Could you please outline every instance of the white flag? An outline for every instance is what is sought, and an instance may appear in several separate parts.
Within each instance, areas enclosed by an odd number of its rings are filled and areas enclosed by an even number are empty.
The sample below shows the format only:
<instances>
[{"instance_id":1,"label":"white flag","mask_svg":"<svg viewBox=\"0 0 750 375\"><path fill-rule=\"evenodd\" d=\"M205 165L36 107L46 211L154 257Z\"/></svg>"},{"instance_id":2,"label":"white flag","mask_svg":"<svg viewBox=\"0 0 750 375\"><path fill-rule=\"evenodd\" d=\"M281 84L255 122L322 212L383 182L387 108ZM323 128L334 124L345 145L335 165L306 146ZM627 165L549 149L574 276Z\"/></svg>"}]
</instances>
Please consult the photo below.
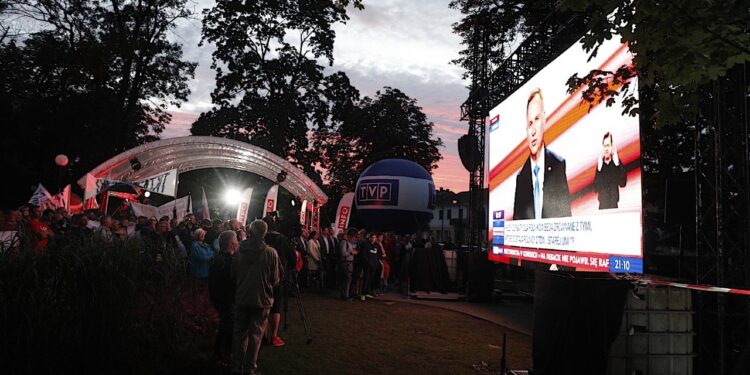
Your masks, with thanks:
<instances>
[{"instance_id":1,"label":"white flag","mask_svg":"<svg viewBox=\"0 0 750 375\"><path fill-rule=\"evenodd\" d=\"M307 200L303 200L301 204L300 213L300 224L305 227L307 219L306 221Z\"/></svg>"},{"instance_id":2,"label":"white flag","mask_svg":"<svg viewBox=\"0 0 750 375\"><path fill-rule=\"evenodd\" d=\"M84 198L84 202L88 202L90 198L94 198L98 194L99 190L98 179L89 173L87 173L85 177Z\"/></svg>"},{"instance_id":3,"label":"white flag","mask_svg":"<svg viewBox=\"0 0 750 375\"><path fill-rule=\"evenodd\" d=\"M336 236L347 228L348 224L351 214L351 210L354 197L353 191L348 193L344 194L338 206L336 214L336 223L334 227L334 235Z\"/></svg>"},{"instance_id":4,"label":"white flag","mask_svg":"<svg viewBox=\"0 0 750 375\"><path fill-rule=\"evenodd\" d=\"M52 196L44 186L40 182L37 188L28 202L29 203L39 207L44 207L52 204Z\"/></svg>"},{"instance_id":5,"label":"white flag","mask_svg":"<svg viewBox=\"0 0 750 375\"><path fill-rule=\"evenodd\" d=\"M241 200L239 204L237 213L236 217L240 224L244 227L246 223L247 219L247 214L249 207L253 190L253 188L247 188L243 191Z\"/></svg>"},{"instance_id":6,"label":"white flag","mask_svg":"<svg viewBox=\"0 0 750 375\"><path fill-rule=\"evenodd\" d=\"M202 198L201 213L202 219L206 219L210 220L210 215L207 198L205 192L205 191L202 186Z\"/></svg>"},{"instance_id":7,"label":"white flag","mask_svg":"<svg viewBox=\"0 0 750 375\"><path fill-rule=\"evenodd\" d=\"M274 185L268 190L266 198L262 217L265 217L271 212L277 211L276 210L278 195L278 189L279 185Z\"/></svg>"}]
</instances>

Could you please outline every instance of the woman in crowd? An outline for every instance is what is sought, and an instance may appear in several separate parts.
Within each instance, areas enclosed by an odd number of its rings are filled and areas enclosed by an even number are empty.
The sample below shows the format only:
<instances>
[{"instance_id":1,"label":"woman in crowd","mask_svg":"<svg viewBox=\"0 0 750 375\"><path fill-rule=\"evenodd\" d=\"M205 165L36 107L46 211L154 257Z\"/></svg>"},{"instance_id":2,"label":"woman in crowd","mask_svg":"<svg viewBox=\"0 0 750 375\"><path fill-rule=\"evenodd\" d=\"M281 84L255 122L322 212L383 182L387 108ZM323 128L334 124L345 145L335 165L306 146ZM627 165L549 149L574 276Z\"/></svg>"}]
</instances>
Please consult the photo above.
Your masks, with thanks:
<instances>
[{"instance_id":1,"label":"woman in crowd","mask_svg":"<svg viewBox=\"0 0 750 375\"><path fill-rule=\"evenodd\" d=\"M321 261L320 246L318 240L318 235L316 231L312 231L308 238L307 245L308 257L307 266L309 282L308 285L315 285L322 288L322 282L320 276L320 259Z\"/></svg>"},{"instance_id":2,"label":"woman in crowd","mask_svg":"<svg viewBox=\"0 0 750 375\"><path fill-rule=\"evenodd\" d=\"M204 279L208 277L209 267L209 260L213 257L214 253L210 246L205 243L206 230L199 228L194 231L194 240L191 249L189 263L189 271L191 275L199 279Z\"/></svg>"}]
</instances>

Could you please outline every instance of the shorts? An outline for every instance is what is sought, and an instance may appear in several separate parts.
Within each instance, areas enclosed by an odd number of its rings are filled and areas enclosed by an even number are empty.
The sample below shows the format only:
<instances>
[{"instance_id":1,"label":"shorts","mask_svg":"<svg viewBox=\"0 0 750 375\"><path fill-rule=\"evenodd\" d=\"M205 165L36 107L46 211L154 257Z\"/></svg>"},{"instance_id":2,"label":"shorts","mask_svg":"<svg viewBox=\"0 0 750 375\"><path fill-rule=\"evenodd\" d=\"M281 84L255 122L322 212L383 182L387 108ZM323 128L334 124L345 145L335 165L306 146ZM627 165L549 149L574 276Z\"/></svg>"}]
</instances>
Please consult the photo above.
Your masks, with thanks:
<instances>
[{"instance_id":1,"label":"shorts","mask_svg":"<svg viewBox=\"0 0 750 375\"><path fill-rule=\"evenodd\" d=\"M277 313L281 313L281 308L284 296L284 293L285 289L283 285L278 285L280 286L274 287L273 291L274 299L273 304L270 310L270 314Z\"/></svg>"}]
</instances>

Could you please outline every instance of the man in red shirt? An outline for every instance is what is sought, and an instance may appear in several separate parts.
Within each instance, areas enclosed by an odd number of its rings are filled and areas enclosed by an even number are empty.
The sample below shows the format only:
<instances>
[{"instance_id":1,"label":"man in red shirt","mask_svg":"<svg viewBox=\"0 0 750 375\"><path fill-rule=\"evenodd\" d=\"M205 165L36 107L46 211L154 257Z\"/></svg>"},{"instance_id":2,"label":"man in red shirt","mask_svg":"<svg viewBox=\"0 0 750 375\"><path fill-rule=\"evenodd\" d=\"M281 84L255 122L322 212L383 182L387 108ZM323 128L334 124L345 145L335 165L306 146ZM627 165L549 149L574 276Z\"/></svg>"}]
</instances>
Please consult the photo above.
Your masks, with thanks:
<instances>
[{"instance_id":1,"label":"man in red shirt","mask_svg":"<svg viewBox=\"0 0 750 375\"><path fill-rule=\"evenodd\" d=\"M50 228L48 223L41 221L42 209L38 207L32 207L30 210L30 219L27 224L28 229L30 234L35 254L39 254L43 252L48 244L49 238L53 237L53 233Z\"/></svg>"}]
</instances>

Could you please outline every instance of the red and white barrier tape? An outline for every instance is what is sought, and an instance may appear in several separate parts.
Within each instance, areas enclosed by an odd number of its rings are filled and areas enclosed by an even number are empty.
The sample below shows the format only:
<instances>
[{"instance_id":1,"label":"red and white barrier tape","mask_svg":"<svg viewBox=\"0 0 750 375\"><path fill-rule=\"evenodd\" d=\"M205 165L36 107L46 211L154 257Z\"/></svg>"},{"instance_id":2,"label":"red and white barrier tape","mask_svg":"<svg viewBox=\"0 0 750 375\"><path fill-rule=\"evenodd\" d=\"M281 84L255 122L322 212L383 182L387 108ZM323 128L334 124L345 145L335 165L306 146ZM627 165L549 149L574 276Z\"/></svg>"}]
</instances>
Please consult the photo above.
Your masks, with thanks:
<instances>
[{"instance_id":1,"label":"red and white barrier tape","mask_svg":"<svg viewBox=\"0 0 750 375\"><path fill-rule=\"evenodd\" d=\"M640 279L636 280L637 284L663 286L670 286L687 289L718 293L725 293L743 295L750 295L750 290L745 289L727 288L706 285L694 284L690 284L666 281L662 280L648 279Z\"/></svg>"}]
</instances>

